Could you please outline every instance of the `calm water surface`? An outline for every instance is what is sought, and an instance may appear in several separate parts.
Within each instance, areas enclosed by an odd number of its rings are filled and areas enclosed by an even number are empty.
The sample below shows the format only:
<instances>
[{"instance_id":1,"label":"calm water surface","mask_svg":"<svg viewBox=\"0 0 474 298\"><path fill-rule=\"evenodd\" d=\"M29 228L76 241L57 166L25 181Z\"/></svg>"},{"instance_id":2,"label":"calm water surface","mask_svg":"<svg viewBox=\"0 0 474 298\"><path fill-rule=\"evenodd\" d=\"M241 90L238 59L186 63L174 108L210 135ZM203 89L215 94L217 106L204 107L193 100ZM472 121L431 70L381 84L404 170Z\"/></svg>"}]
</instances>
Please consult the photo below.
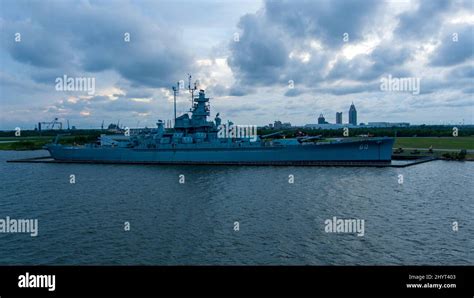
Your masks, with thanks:
<instances>
[{"instance_id":1,"label":"calm water surface","mask_svg":"<svg viewBox=\"0 0 474 298\"><path fill-rule=\"evenodd\" d=\"M284 167L198 166L159 166L5 163L9 159L48 155L43 151L0 151L0 218L35 218L39 220L39 235L0 233L0 264L147 264L152 265L175 264L269 264L352 265L365 264L388 265L394 264L421 265L474 264L474 162L454 162L436 161L405 168ZM333 217L365 219L365 235L325 233L324 221ZM456 220L460 230L454 233L452 225ZM70 184L69 176L75 174L76 184ZM185 175L185 184L178 183L180 174ZM294 184L287 183L289 174L294 175ZM398 174L403 174L404 184L398 184ZM240 231L234 231L234 221L239 221ZM124 231L125 221L130 222L130 231Z\"/></svg>"}]
</instances>

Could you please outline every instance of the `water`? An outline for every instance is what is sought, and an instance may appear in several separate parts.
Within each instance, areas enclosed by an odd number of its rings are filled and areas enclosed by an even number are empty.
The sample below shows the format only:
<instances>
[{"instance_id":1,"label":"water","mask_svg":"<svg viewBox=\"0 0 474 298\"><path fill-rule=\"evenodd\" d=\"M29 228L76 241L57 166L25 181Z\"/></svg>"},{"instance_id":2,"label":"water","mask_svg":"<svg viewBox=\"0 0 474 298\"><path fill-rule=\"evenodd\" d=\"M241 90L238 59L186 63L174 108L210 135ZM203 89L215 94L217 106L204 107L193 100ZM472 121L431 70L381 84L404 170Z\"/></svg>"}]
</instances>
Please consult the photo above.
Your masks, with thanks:
<instances>
[{"instance_id":1,"label":"water","mask_svg":"<svg viewBox=\"0 0 474 298\"><path fill-rule=\"evenodd\" d=\"M474 264L474 163L436 161L405 168L284 167L194 166L157 166L5 163L7 159L48 155L43 151L25 152L0 151L0 218L37 218L39 222L39 235L0 233L0 264L131 264L168 265L229 264L384 265L435 265ZM365 235L325 233L324 221L333 217L365 219ZM458 221L460 231L453 231L453 221ZM295 184L288 184L289 174L294 175ZM70 174L75 174L76 184L70 184ZM185 175L185 184L178 183L180 174ZM398 184L398 174L403 174L404 184ZM234 221L239 221L240 231L234 231ZM130 231L124 231L125 221L130 222Z\"/></svg>"}]
</instances>

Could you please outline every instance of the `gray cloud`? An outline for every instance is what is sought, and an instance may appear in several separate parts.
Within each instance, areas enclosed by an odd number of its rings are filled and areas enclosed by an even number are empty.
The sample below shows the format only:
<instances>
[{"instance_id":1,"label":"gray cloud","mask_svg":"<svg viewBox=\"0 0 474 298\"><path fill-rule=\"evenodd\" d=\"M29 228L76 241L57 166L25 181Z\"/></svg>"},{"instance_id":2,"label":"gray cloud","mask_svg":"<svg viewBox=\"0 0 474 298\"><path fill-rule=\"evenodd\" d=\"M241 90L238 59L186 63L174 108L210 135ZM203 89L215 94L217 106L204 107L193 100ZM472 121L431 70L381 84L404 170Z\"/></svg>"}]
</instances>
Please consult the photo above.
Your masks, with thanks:
<instances>
[{"instance_id":1,"label":"gray cloud","mask_svg":"<svg viewBox=\"0 0 474 298\"><path fill-rule=\"evenodd\" d=\"M319 40L326 46L333 47L341 47L343 43L343 34L348 33L351 41L357 41L362 38L368 20L374 16L379 6L379 1L312 1L300 0L298 1L267 1L264 8L255 14L248 14L241 18L239 24L242 34L239 42L231 42L230 46L231 54L228 61L239 84L266 86L276 84L287 84L289 80L302 84L314 85L323 80L322 72L329 61L332 53L323 51L312 51L310 60L305 62L289 58L291 50L298 47L303 50L309 46L308 38ZM290 91L287 95L292 96L296 91ZM361 79L364 74L360 74Z\"/></svg>"},{"instance_id":2,"label":"gray cloud","mask_svg":"<svg viewBox=\"0 0 474 298\"><path fill-rule=\"evenodd\" d=\"M288 50L285 42L278 36L280 35L277 29L265 24L266 19L259 15L253 15L247 14L241 18L238 26L242 29L243 33L238 42L232 42L230 47L232 54L228 60L229 65L234 71L237 81L244 85L260 85L271 84L279 80L280 74L288 60Z\"/></svg>"},{"instance_id":3,"label":"gray cloud","mask_svg":"<svg viewBox=\"0 0 474 298\"><path fill-rule=\"evenodd\" d=\"M354 85L344 86L336 85L338 84L328 87L320 88L316 88L313 92L322 93L326 93L336 95L341 95L354 94L366 92L376 92L380 91L380 83L376 82L374 83L366 84L366 83Z\"/></svg>"},{"instance_id":4,"label":"gray cloud","mask_svg":"<svg viewBox=\"0 0 474 298\"><path fill-rule=\"evenodd\" d=\"M304 93L304 90L300 88L295 88L291 89L288 89L288 91L286 91L284 95L290 97L295 97Z\"/></svg>"},{"instance_id":5,"label":"gray cloud","mask_svg":"<svg viewBox=\"0 0 474 298\"><path fill-rule=\"evenodd\" d=\"M24 20L17 20L5 18L3 34L7 41L4 45L6 50L16 61L38 67L44 74L37 73L33 78L39 82L49 81L51 77L51 70L45 72L44 68L57 69L57 76L62 75L65 69L74 70L78 73L114 70L124 78L138 85L162 87L171 85L182 74L193 70L191 54L176 36L176 30L163 23L157 23L144 15L134 6L125 1L105 2L94 3L69 1L54 2L54 8L41 2L19 1L17 9L24 9L30 13L29 18ZM15 32L22 33L22 42L14 42L13 37ZM130 33L130 42L124 42L124 33Z\"/></svg>"},{"instance_id":6,"label":"gray cloud","mask_svg":"<svg viewBox=\"0 0 474 298\"><path fill-rule=\"evenodd\" d=\"M268 0L265 5L265 17L271 22L281 27L292 36L303 38L311 37L320 39L323 43L332 47L339 47L343 45L343 34L348 32L350 40L354 41L358 41L363 38L366 27L370 22L369 20L374 17L379 7L382 2L374 0L323 0L316 1L310 0L297 0L293 1L283 0Z\"/></svg>"},{"instance_id":7,"label":"gray cloud","mask_svg":"<svg viewBox=\"0 0 474 298\"><path fill-rule=\"evenodd\" d=\"M446 29L442 37L441 45L440 45L432 56L431 65L436 66L447 66L461 63L474 56L474 26L465 26L453 26ZM453 36L453 34L457 34L457 36Z\"/></svg>"},{"instance_id":8,"label":"gray cloud","mask_svg":"<svg viewBox=\"0 0 474 298\"><path fill-rule=\"evenodd\" d=\"M67 44L64 44L62 39L54 35L46 28L37 23L32 20L24 20L11 22L4 20L0 31L0 35L3 41L2 45L11 56L12 58L21 63L42 68L50 68L62 66L65 62L72 60L73 56L70 49ZM15 40L19 37L19 43Z\"/></svg>"},{"instance_id":9,"label":"gray cloud","mask_svg":"<svg viewBox=\"0 0 474 298\"><path fill-rule=\"evenodd\" d=\"M412 48L394 45L389 42L382 43L370 54L361 54L352 59L340 57L335 65L327 75L324 73L330 62L343 45L343 34L348 32L350 42L354 43L362 40L369 31L369 27L381 21L376 16L382 7L379 1L301 1L266 1L263 9L255 14L246 15L240 19L239 28L243 31L239 42L230 42L231 54L228 59L230 66L239 85L269 86L276 85L285 85L291 80L302 87L313 88L323 82L345 79L367 82L373 81L383 74L389 72L400 74L410 74L402 65L412 57ZM300 95L303 89L287 91L286 96ZM312 41L321 42L322 48L313 48ZM306 54L307 58L302 59Z\"/></svg>"},{"instance_id":10,"label":"gray cloud","mask_svg":"<svg viewBox=\"0 0 474 298\"><path fill-rule=\"evenodd\" d=\"M449 75L455 78L474 78L474 65L471 64L471 65L462 66L451 70Z\"/></svg>"},{"instance_id":11,"label":"gray cloud","mask_svg":"<svg viewBox=\"0 0 474 298\"><path fill-rule=\"evenodd\" d=\"M414 5L417 5L416 9L411 9L399 16L399 22L395 32L396 35L403 39L418 39L416 40L428 39L432 37L433 32L437 32L441 25L445 14L452 8L455 6L454 1L434 0L420 0Z\"/></svg>"}]
</instances>

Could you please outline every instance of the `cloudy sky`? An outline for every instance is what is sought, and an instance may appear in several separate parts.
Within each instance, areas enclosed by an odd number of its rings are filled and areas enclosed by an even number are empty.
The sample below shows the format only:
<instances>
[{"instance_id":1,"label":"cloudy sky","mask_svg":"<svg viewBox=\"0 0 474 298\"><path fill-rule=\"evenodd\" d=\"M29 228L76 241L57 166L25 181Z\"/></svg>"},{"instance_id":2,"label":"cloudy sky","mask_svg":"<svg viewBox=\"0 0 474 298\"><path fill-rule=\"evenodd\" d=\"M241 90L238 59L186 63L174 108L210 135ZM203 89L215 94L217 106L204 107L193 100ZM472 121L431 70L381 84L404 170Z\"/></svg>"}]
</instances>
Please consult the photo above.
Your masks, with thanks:
<instances>
[{"instance_id":1,"label":"cloudy sky","mask_svg":"<svg viewBox=\"0 0 474 298\"><path fill-rule=\"evenodd\" d=\"M334 122L336 111L342 111L345 123L351 101L357 106L359 122L387 121L435 124L446 123L474 123L474 1L420 0L294 0L290 1L220 0L136 1L107 0L101 1L47 1L0 0L0 129L31 128L39 121L49 121L56 117L79 127L99 127L101 123L120 122L128 126L153 126L157 119L173 119L171 86L191 74L212 99L211 117L218 113L237 124L265 124L278 120L298 125L317 122L318 114L323 113L329 122ZM56 79L65 75L72 78L95 78L95 93L56 90ZM420 80L420 94L408 91L381 91L381 79L389 77ZM183 90L178 97L178 114L190 108L190 95Z\"/></svg>"}]
</instances>

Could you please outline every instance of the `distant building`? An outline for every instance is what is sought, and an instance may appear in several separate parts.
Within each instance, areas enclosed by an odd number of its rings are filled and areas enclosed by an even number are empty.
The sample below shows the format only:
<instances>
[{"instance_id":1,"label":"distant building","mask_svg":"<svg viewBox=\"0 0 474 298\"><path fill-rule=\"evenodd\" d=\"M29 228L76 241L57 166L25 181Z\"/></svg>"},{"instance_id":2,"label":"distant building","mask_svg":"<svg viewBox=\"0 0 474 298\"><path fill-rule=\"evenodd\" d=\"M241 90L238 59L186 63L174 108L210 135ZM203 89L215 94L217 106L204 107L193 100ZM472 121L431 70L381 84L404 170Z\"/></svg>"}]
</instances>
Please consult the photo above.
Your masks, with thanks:
<instances>
[{"instance_id":1,"label":"distant building","mask_svg":"<svg viewBox=\"0 0 474 298\"><path fill-rule=\"evenodd\" d=\"M116 124L111 123L110 125L109 123L108 130L118 130L119 128L120 127Z\"/></svg>"},{"instance_id":2,"label":"distant building","mask_svg":"<svg viewBox=\"0 0 474 298\"><path fill-rule=\"evenodd\" d=\"M404 122L368 122L368 124L367 126L373 127L377 127L381 128L386 127L409 127L410 125L410 123Z\"/></svg>"},{"instance_id":3,"label":"distant building","mask_svg":"<svg viewBox=\"0 0 474 298\"><path fill-rule=\"evenodd\" d=\"M355 126L357 126L357 111L353 103L352 103L349 110L349 124L351 124Z\"/></svg>"},{"instance_id":4,"label":"distant building","mask_svg":"<svg viewBox=\"0 0 474 298\"><path fill-rule=\"evenodd\" d=\"M342 124L342 114L344 113L340 112L336 112L336 124Z\"/></svg>"},{"instance_id":5,"label":"distant building","mask_svg":"<svg viewBox=\"0 0 474 298\"><path fill-rule=\"evenodd\" d=\"M320 114L319 118L318 116L318 124L328 124L328 122L326 122L324 117L323 114Z\"/></svg>"},{"instance_id":6,"label":"distant building","mask_svg":"<svg viewBox=\"0 0 474 298\"><path fill-rule=\"evenodd\" d=\"M329 130L342 129L345 127L352 128L356 128L356 127L350 124L333 124L328 123L324 124L308 124L304 125L304 128L309 129L324 129Z\"/></svg>"},{"instance_id":7,"label":"distant building","mask_svg":"<svg viewBox=\"0 0 474 298\"><path fill-rule=\"evenodd\" d=\"M274 121L273 128L278 130L281 129L287 129L291 128L291 123L288 122L284 123L280 122L282 121Z\"/></svg>"}]
</instances>

